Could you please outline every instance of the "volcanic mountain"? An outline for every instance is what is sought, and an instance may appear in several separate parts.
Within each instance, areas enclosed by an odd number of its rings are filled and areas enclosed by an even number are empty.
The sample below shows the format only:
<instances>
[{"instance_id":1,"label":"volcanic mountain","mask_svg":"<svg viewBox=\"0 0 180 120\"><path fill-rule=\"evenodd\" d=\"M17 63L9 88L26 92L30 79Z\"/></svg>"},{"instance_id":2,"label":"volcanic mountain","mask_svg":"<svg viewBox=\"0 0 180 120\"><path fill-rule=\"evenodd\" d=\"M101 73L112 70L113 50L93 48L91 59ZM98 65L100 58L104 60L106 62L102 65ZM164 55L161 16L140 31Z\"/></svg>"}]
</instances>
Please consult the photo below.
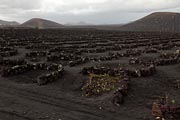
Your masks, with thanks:
<instances>
[{"instance_id":1,"label":"volcanic mountain","mask_svg":"<svg viewBox=\"0 0 180 120\"><path fill-rule=\"evenodd\" d=\"M18 22L12 21L8 21L0 20L0 27L11 26L18 26L20 24Z\"/></svg>"},{"instance_id":2,"label":"volcanic mountain","mask_svg":"<svg viewBox=\"0 0 180 120\"><path fill-rule=\"evenodd\" d=\"M20 25L22 27L38 28L60 28L64 26L60 24L52 21L39 18L34 18L32 19L31 19Z\"/></svg>"},{"instance_id":3,"label":"volcanic mountain","mask_svg":"<svg viewBox=\"0 0 180 120\"><path fill-rule=\"evenodd\" d=\"M141 19L131 23L124 25L121 27L120 26L120 30L127 31L154 31L171 32L179 32L180 30L180 13L164 12L156 12L154 13L153 13Z\"/></svg>"}]
</instances>

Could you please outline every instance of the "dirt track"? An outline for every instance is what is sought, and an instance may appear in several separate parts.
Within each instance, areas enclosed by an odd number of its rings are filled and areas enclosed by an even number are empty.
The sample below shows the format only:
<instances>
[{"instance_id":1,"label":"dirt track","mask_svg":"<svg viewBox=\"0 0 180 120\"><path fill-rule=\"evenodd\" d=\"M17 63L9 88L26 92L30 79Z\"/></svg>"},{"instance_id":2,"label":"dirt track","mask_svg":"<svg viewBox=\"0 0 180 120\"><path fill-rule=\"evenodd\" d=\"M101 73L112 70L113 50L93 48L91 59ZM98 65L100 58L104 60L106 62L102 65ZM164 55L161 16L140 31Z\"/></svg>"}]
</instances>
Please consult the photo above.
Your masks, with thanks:
<instances>
[{"instance_id":1,"label":"dirt track","mask_svg":"<svg viewBox=\"0 0 180 120\"><path fill-rule=\"evenodd\" d=\"M69 100L66 98L62 98L49 95L41 94L32 90L31 91L23 89L17 88L13 86L3 84L3 85L0 86L1 100L1 109L0 111L2 115L3 118L6 113L9 117L5 119L20 119L18 118L25 119L33 120L36 119L47 119L54 120L62 118L60 119L87 119L87 118L91 119L95 119L112 118L116 119L116 117L112 117L113 113L112 112L111 116L107 115L109 112L103 110L99 110L93 106L88 105L77 102L74 100Z\"/></svg>"}]
</instances>

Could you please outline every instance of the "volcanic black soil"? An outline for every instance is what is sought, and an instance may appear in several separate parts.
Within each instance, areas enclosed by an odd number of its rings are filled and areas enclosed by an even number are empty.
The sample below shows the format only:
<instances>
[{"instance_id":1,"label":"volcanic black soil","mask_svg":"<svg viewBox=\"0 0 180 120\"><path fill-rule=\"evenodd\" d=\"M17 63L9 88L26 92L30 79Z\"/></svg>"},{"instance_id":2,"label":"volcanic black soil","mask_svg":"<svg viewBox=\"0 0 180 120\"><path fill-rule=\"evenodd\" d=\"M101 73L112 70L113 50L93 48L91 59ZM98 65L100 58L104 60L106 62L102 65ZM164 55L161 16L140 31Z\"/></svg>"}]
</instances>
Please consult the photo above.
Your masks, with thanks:
<instances>
[{"instance_id":1,"label":"volcanic black soil","mask_svg":"<svg viewBox=\"0 0 180 120\"><path fill-rule=\"evenodd\" d=\"M79 64L72 67L68 65L68 61L64 61L58 60L53 63L62 63L64 67L64 73L62 77L55 81L46 85L39 86L35 83L36 79L39 75L48 73L48 71L39 70L37 71L31 71L18 75L6 77L0 77L0 120L153 120L151 113L152 103L160 97L168 95L170 99L175 99L177 105L180 105L180 89L174 87L174 81L179 80L180 78L180 63L170 65L156 66L156 73L147 77L131 77L131 83L129 93L123 104L118 107L112 104L113 91L98 96L86 97L82 95L82 87L86 82L89 76L80 74L83 67L100 66L115 68L121 64L126 67L130 58L135 56L130 56L128 57L122 57L115 59L104 61L96 61L90 60L85 63ZM28 29L26 30L1 30L0 33L1 41L8 41L4 46L1 43L1 47L12 47L18 50L18 54L13 56L3 57L5 59L10 59L12 60L20 58L30 61L30 59L25 57L25 54L31 51L47 51L56 47L61 47L65 50L68 50L63 46L70 45L69 49L76 51L80 49L94 49L94 48L80 47L77 46L89 45L92 43L96 45L95 48L107 47L111 47L115 45L133 45L141 43L144 40L145 45L134 48L122 48L122 50L115 50L107 49L102 52L91 52L93 53L82 52L81 57L87 57L91 56L96 58L107 55L111 52L117 52L122 53L128 49L140 49L144 50L144 48L149 47L149 42L155 42L159 41L159 43L153 46L160 46L161 43L168 45L174 43L172 48L164 50L157 50L157 53L142 53L139 57L144 59L147 58L151 59L155 58L159 58L159 54L168 52L172 53L179 49L180 38L180 34L176 33L154 33L132 32L102 31L91 29L83 29L47 30ZM38 45L48 45L51 47L46 49L34 48L28 49L27 46L35 46ZM58 54L64 50L60 49L52 54ZM41 57L40 61L47 62L45 57ZM86 43L80 43L76 45L76 41L82 41ZM17 44L7 44L10 43L14 43L17 42ZM132 41L127 44L126 41ZM162 41L170 41L164 43ZM104 46L106 42L108 46ZM56 44L49 44L51 43L58 43ZM0 68L4 67L2 64ZM102 42L102 45L98 44ZM26 44L19 44L24 43Z\"/></svg>"}]
</instances>

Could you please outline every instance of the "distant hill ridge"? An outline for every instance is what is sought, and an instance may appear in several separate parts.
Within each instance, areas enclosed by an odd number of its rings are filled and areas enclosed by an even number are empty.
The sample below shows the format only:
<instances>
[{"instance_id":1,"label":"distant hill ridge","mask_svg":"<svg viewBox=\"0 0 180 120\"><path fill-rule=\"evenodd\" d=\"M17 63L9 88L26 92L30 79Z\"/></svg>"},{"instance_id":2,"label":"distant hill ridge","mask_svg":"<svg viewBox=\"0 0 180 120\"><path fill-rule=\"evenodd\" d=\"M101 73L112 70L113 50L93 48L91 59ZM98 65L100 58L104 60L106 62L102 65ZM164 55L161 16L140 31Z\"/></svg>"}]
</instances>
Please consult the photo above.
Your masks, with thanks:
<instances>
[{"instance_id":1,"label":"distant hill ridge","mask_svg":"<svg viewBox=\"0 0 180 120\"><path fill-rule=\"evenodd\" d=\"M20 25L18 22L13 21L11 22L0 20L0 27L22 27L36 28L40 28L44 29L49 28L62 28L66 27L71 28L71 27L76 28L88 28L107 29L113 30L130 31L152 31L171 32L180 32L180 13L170 12L155 12L140 19L130 23L123 25L120 24L116 25L85 25L88 24L84 22L80 22L76 25L63 25L56 22L44 19L38 18L33 18L27 21Z\"/></svg>"},{"instance_id":2,"label":"distant hill ridge","mask_svg":"<svg viewBox=\"0 0 180 120\"><path fill-rule=\"evenodd\" d=\"M15 26L20 25L18 22L14 21L8 21L0 20L0 26Z\"/></svg>"}]
</instances>

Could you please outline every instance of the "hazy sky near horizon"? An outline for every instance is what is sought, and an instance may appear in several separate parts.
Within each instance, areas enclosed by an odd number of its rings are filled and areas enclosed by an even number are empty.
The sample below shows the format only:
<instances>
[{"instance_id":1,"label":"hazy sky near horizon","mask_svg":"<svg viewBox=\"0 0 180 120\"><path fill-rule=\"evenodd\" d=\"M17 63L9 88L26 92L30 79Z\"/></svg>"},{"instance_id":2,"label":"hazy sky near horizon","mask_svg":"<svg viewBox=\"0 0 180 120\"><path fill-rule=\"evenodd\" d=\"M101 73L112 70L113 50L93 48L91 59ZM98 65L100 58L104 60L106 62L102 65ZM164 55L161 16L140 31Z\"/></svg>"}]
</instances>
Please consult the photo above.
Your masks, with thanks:
<instances>
[{"instance_id":1,"label":"hazy sky near horizon","mask_svg":"<svg viewBox=\"0 0 180 120\"><path fill-rule=\"evenodd\" d=\"M21 23L22 23L29 19L34 18L42 18L52 20L61 23L74 23L82 21L89 23L96 24L108 24L126 23L132 21L133 21L150 13L158 11L163 11L168 12L166 11L175 12L180 12L180 0L0 0L0 19L12 21L17 21Z\"/></svg>"}]
</instances>

